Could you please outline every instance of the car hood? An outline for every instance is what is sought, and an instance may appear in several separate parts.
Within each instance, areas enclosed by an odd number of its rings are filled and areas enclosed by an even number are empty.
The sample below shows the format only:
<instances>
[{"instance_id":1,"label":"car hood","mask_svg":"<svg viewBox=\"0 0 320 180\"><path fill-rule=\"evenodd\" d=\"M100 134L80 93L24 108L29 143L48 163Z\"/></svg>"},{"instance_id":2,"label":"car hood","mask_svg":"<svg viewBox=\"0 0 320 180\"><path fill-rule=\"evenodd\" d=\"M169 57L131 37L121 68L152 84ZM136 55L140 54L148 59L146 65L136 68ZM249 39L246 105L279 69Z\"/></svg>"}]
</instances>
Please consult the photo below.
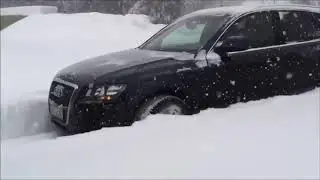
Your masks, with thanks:
<instances>
[{"instance_id":1,"label":"car hood","mask_svg":"<svg viewBox=\"0 0 320 180\"><path fill-rule=\"evenodd\" d=\"M165 60L169 60L169 59L182 61L185 60L190 60L194 58L194 55L189 53L183 52L168 52L156 51L137 49L130 49L132 50L127 50L109 54L96 57L91 59L85 60L67 67L58 72L57 77L80 85L83 84L94 81L98 78L107 74L110 73L131 67L148 63L156 61Z\"/></svg>"}]
</instances>

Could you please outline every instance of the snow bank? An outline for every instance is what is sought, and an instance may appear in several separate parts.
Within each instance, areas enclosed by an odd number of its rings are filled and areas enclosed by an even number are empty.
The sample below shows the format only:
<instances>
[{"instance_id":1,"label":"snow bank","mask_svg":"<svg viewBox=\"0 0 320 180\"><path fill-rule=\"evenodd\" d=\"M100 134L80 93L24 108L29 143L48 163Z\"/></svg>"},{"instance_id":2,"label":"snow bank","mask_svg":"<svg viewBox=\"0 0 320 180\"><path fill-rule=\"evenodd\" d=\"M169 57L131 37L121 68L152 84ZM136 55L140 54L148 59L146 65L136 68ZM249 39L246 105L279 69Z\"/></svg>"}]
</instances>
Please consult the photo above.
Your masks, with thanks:
<instances>
[{"instance_id":1,"label":"snow bank","mask_svg":"<svg viewBox=\"0 0 320 180\"><path fill-rule=\"evenodd\" d=\"M67 137L60 137L47 140L41 140L29 142L22 139L18 141L6 141L1 144L1 173L4 178L20 179L25 178L34 179L63 178L70 179L79 178L88 179L99 178L103 179L110 178L139 179L143 178L152 179L158 178L201 179L205 178L232 179L273 179L319 179L319 117L319 110L320 106L319 97L319 89L303 94L305 95L272 98L267 100L252 102L244 104L238 104L226 109L212 109L193 116L154 116L135 124L131 127L111 128L106 128L99 131Z\"/></svg>"},{"instance_id":2,"label":"snow bank","mask_svg":"<svg viewBox=\"0 0 320 180\"><path fill-rule=\"evenodd\" d=\"M46 90L42 93L38 92L32 93L12 103L2 105L1 110L1 138L3 139L17 137L25 135L31 135L38 134L46 132L50 132L54 130L50 123L49 119L48 108L47 103L48 103L47 99L48 95Z\"/></svg>"},{"instance_id":3,"label":"snow bank","mask_svg":"<svg viewBox=\"0 0 320 180\"><path fill-rule=\"evenodd\" d=\"M88 14L60 14L38 15L29 16L6 29L1 32L1 132L2 138L14 137L24 135L29 135L50 130L47 117L47 101L48 89L53 78L57 71L66 66L81 60L107 53L135 47L139 45L157 31L163 27L163 25L154 25L150 23L147 16L135 15L108 15L96 13L90 13Z\"/></svg>"},{"instance_id":4,"label":"snow bank","mask_svg":"<svg viewBox=\"0 0 320 180\"><path fill-rule=\"evenodd\" d=\"M3 15L26 15L24 16L39 14L43 14L56 13L58 12L58 8L54 6L18 6L20 7L15 7L1 8L0 10L0 14Z\"/></svg>"}]
</instances>

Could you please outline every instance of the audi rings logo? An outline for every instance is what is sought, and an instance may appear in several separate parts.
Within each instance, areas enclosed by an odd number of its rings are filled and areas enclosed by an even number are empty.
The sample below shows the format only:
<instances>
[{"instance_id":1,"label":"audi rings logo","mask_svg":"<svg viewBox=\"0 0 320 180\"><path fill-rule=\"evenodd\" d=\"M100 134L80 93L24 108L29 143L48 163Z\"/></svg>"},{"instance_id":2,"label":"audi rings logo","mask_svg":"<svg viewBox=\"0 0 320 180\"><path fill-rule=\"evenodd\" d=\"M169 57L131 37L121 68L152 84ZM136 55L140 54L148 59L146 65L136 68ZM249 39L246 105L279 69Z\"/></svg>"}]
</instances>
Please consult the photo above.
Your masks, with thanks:
<instances>
[{"instance_id":1,"label":"audi rings logo","mask_svg":"<svg viewBox=\"0 0 320 180\"><path fill-rule=\"evenodd\" d=\"M57 85L51 93L52 94L57 97L59 98L63 96L63 93L64 87L60 85Z\"/></svg>"}]
</instances>

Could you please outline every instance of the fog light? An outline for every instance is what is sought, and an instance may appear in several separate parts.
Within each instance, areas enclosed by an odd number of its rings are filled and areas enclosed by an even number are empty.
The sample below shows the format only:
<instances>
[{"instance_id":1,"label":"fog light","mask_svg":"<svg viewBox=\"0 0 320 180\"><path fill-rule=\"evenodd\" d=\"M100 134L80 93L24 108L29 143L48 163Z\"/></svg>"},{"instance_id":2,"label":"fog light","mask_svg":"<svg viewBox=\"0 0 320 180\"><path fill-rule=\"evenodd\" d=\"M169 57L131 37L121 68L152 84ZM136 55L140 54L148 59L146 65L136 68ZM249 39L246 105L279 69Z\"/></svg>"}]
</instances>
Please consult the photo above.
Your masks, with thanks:
<instances>
[{"instance_id":1,"label":"fog light","mask_svg":"<svg viewBox=\"0 0 320 180\"><path fill-rule=\"evenodd\" d=\"M101 100L105 101L109 101L113 99L112 98L111 96L105 96L101 97Z\"/></svg>"}]
</instances>

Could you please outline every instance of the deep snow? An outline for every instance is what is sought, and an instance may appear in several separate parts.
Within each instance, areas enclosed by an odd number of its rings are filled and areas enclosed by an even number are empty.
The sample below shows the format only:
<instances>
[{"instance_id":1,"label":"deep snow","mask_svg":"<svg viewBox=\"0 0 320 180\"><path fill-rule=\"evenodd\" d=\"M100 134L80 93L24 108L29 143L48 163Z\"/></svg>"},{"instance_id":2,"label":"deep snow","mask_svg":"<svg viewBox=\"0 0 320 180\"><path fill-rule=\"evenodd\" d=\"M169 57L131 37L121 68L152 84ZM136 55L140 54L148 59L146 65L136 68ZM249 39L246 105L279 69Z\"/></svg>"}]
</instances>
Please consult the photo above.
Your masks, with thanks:
<instances>
[{"instance_id":1,"label":"deep snow","mask_svg":"<svg viewBox=\"0 0 320 180\"><path fill-rule=\"evenodd\" d=\"M57 7L53 6L21 6L17 7L13 7L1 8L0 10L0 14L3 15L25 15L25 16L38 14L42 14L57 13L58 9Z\"/></svg>"},{"instance_id":2,"label":"deep snow","mask_svg":"<svg viewBox=\"0 0 320 180\"><path fill-rule=\"evenodd\" d=\"M152 25L145 16L130 15L126 16L91 13L85 14L63 15L59 14L31 16L13 25L1 32L1 132L2 138L21 136L24 137L1 141L1 178L42 178L163 178L272 178L319 179L319 149L320 90L317 89L299 96L276 97L259 101L237 104L225 109L210 109L193 116L171 116L157 115L135 124L131 127L109 128L89 133L65 137L60 137L52 130L47 117L47 94L50 83L55 73L65 66L86 58L124 49L136 47L164 25ZM25 135L37 134L31 137Z\"/></svg>"},{"instance_id":3,"label":"deep snow","mask_svg":"<svg viewBox=\"0 0 320 180\"><path fill-rule=\"evenodd\" d=\"M235 105L227 109L215 109L207 110L198 115L181 117L160 115L151 117L143 121L136 123L131 127L109 128L94 132L66 137L53 138L48 135L33 141L24 139L4 141L1 148L1 173L4 178L12 178L16 179L25 178L87 178L191 178L218 178L222 179L239 178L245 179L249 178L306 179L319 179L319 89L299 96L277 97L266 100Z\"/></svg>"}]
</instances>

